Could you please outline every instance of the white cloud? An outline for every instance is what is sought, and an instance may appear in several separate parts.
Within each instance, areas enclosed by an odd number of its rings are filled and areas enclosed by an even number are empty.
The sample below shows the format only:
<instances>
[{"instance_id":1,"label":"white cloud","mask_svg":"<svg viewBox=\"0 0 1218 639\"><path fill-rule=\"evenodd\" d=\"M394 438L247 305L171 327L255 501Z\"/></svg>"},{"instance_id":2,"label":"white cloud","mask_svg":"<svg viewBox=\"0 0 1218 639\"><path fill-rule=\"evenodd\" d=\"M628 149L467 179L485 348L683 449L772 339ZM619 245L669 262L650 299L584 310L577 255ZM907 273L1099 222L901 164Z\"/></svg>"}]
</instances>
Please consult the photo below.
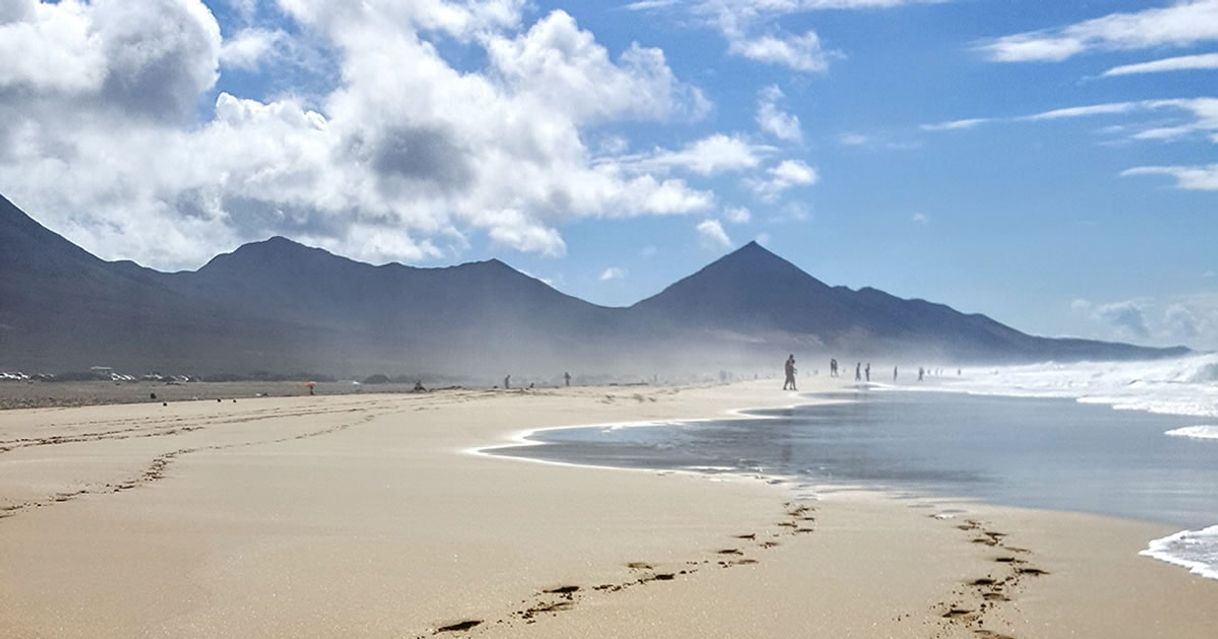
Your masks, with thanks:
<instances>
[{"instance_id":1,"label":"white cloud","mask_svg":"<svg viewBox=\"0 0 1218 639\"><path fill-rule=\"evenodd\" d=\"M929 224L930 220L929 216L921 212L917 212L912 215L911 220L914 223L918 224L925 225Z\"/></svg>"},{"instance_id":2,"label":"white cloud","mask_svg":"<svg viewBox=\"0 0 1218 639\"><path fill-rule=\"evenodd\" d=\"M1122 171L1121 176L1164 175L1175 178L1177 188L1188 190L1211 191L1218 191L1218 163L1204 166L1150 166L1136 167Z\"/></svg>"},{"instance_id":3,"label":"white cloud","mask_svg":"<svg viewBox=\"0 0 1218 639\"><path fill-rule=\"evenodd\" d=\"M1116 13L1062 27L1011 35L980 43L979 48L990 60L1005 62L1044 61L1060 61L1086 52L1098 50L1136 50L1169 46L1181 47L1218 40L1218 0L1180 0L1168 6L1127 13Z\"/></svg>"},{"instance_id":4,"label":"white cloud","mask_svg":"<svg viewBox=\"0 0 1218 639\"><path fill-rule=\"evenodd\" d=\"M131 258L162 268L192 267L240 242L282 234L365 260L426 260L468 246L468 234L481 233L498 246L553 255L566 251L559 228L575 218L686 214L713 210L716 196L666 174L678 164L652 170L597 156L584 144L591 128L631 120L665 121L699 116L709 106L697 88L677 79L659 50L633 45L614 56L561 10L524 25L524 0L503 0L334 3L321 0L281 0L277 7L309 38L332 57L334 87L313 97L249 100L213 90L220 68L284 63L302 36L246 30L223 42L215 18L200 0L99 1L4 4L0 32L0 190L57 231L106 258ZM688 157L680 170L713 172L758 161L730 144L689 149L724 152L714 164ZM455 68L432 41L439 39L486 54L482 68ZM199 104L214 103L214 112L200 116Z\"/></svg>"},{"instance_id":5,"label":"white cloud","mask_svg":"<svg viewBox=\"0 0 1218 639\"><path fill-rule=\"evenodd\" d=\"M989 118L968 118L929 124L920 125L921 130L932 132L970 129L993 120Z\"/></svg>"},{"instance_id":6,"label":"white cloud","mask_svg":"<svg viewBox=\"0 0 1218 639\"><path fill-rule=\"evenodd\" d=\"M696 225L696 230L703 245L708 248L717 249L727 248L731 246L731 241L720 222L716 220L705 220Z\"/></svg>"},{"instance_id":7,"label":"white cloud","mask_svg":"<svg viewBox=\"0 0 1218 639\"><path fill-rule=\"evenodd\" d=\"M1097 318L1109 323L1125 334L1134 338L1145 339L1151 335L1143 311L1143 305L1134 301L1120 302L1102 305L1094 308L1093 315Z\"/></svg>"},{"instance_id":8,"label":"white cloud","mask_svg":"<svg viewBox=\"0 0 1218 639\"><path fill-rule=\"evenodd\" d=\"M780 88L775 84L760 90L756 120L761 130L768 133L781 140L796 143L802 142L803 136L799 117L779 109L778 103L785 97Z\"/></svg>"},{"instance_id":9,"label":"white cloud","mask_svg":"<svg viewBox=\"0 0 1218 639\"><path fill-rule=\"evenodd\" d=\"M605 158L601 160L619 165L629 170L665 173L674 170L679 170L705 176L728 172L741 171L757 167L765 156L772 154L776 150L769 146L753 144L740 137L721 134L715 134L696 141L679 150L656 149L651 154Z\"/></svg>"},{"instance_id":10,"label":"white cloud","mask_svg":"<svg viewBox=\"0 0 1218 639\"><path fill-rule=\"evenodd\" d=\"M1184 343L1197 348L1218 348L1218 296L1206 293L1166 297L1161 299L1143 298L1105 304L1096 304L1084 299L1074 299L1071 304L1072 309L1105 326L1107 330L1103 337L1110 339L1130 339L1145 343L1164 345L1174 345Z\"/></svg>"},{"instance_id":11,"label":"white cloud","mask_svg":"<svg viewBox=\"0 0 1218 639\"><path fill-rule=\"evenodd\" d=\"M1202 332L1201 321L1185 304L1172 304L1164 311L1164 325L1168 334L1179 339L1188 340L1194 339Z\"/></svg>"},{"instance_id":12,"label":"white cloud","mask_svg":"<svg viewBox=\"0 0 1218 639\"><path fill-rule=\"evenodd\" d=\"M752 218L751 212L748 208L742 207L730 207L724 210L724 217L726 221L735 224L746 224L750 222Z\"/></svg>"},{"instance_id":13,"label":"white cloud","mask_svg":"<svg viewBox=\"0 0 1218 639\"><path fill-rule=\"evenodd\" d=\"M1104 103L1061 108L1023 116L1004 118L976 118L923 126L922 130L937 131L972 127L982 123L1013 122L1048 122L1089 117L1153 114L1157 116L1154 120L1104 127L1103 132L1126 137L1130 140L1172 141L1179 139L1202 137L1218 144L1218 98L1195 98L1146 100ZM1168 174L1177 177L1183 189L1214 190L1214 165L1206 166L1152 166L1130 169L1123 175Z\"/></svg>"},{"instance_id":14,"label":"white cloud","mask_svg":"<svg viewBox=\"0 0 1218 639\"><path fill-rule=\"evenodd\" d=\"M224 41L220 53L220 62L223 67L250 70L257 69L275 49L281 43L287 40L287 34L281 30L273 30L251 27L239 31L231 38Z\"/></svg>"},{"instance_id":15,"label":"white cloud","mask_svg":"<svg viewBox=\"0 0 1218 639\"><path fill-rule=\"evenodd\" d=\"M679 82L669 67L661 50L632 44L615 62L589 31L579 29L573 17L561 10L556 10L532 26L527 33L511 38L496 36L487 39L487 51L490 61L502 80L516 92L527 95L542 109L557 109L576 117L579 122L621 118L664 119L676 115L696 119L708 112L710 105L697 88Z\"/></svg>"},{"instance_id":16,"label":"white cloud","mask_svg":"<svg viewBox=\"0 0 1218 639\"><path fill-rule=\"evenodd\" d=\"M777 165L767 170L767 177L763 179L749 179L745 181L764 201L772 201L788 189L799 186L812 186L820 180L817 170L800 160L784 160Z\"/></svg>"},{"instance_id":17,"label":"white cloud","mask_svg":"<svg viewBox=\"0 0 1218 639\"><path fill-rule=\"evenodd\" d=\"M807 72L823 72L828 69L829 60L835 55L823 49L818 36L814 31L809 30L802 35L774 34L767 34L751 36L740 35L729 38L729 52L754 61L786 67L794 71Z\"/></svg>"},{"instance_id":18,"label":"white cloud","mask_svg":"<svg viewBox=\"0 0 1218 639\"><path fill-rule=\"evenodd\" d=\"M872 139L868 136L863 134L851 132L847 132L839 135L838 138L839 143L846 146L865 146L871 143Z\"/></svg>"},{"instance_id":19,"label":"white cloud","mask_svg":"<svg viewBox=\"0 0 1218 639\"><path fill-rule=\"evenodd\" d=\"M1141 63L1117 66L1109 69L1101 75L1107 77L1192 70L1209 70L1218 69L1218 53L1174 57Z\"/></svg>"},{"instance_id":20,"label":"white cloud","mask_svg":"<svg viewBox=\"0 0 1218 639\"><path fill-rule=\"evenodd\" d=\"M696 21L719 31L726 38L730 54L767 64L781 65L798 72L824 72L832 58L840 57L840 53L824 50L815 31L809 30L800 35L785 33L777 25L784 17L821 11L884 9L916 4L934 4L950 0L638 0L624 6L628 9L638 11L677 11L692 15Z\"/></svg>"},{"instance_id":21,"label":"white cloud","mask_svg":"<svg viewBox=\"0 0 1218 639\"><path fill-rule=\"evenodd\" d=\"M629 273L626 269L618 267L608 267L599 275L599 281L605 282L608 281L624 279Z\"/></svg>"}]
</instances>

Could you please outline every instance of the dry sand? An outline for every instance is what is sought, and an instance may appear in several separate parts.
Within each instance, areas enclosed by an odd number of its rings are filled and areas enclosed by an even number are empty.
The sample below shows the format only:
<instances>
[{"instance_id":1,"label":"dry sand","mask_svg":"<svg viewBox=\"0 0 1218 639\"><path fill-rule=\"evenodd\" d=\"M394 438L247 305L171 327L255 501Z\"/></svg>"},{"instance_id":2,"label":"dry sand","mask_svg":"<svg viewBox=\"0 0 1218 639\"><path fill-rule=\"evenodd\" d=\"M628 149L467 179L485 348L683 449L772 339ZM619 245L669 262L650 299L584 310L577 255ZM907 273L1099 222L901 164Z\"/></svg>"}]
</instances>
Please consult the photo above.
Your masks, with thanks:
<instances>
[{"instance_id":1,"label":"dry sand","mask_svg":"<svg viewBox=\"0 0 1218 639\"><path fill-rule=\"evenodd\" d=\"M458 391L420 395L356 395L0 411L0 637L377 637L460 636L617 637L1212 637L1218 625L1218 583L1135 554L1149 539L1173 532L1160 526L1104 518L928 500L903 500L855 491L824 492L818 501L763 481L562 466L471 454L468 449L509 442L520 429L637 420L720 416L733 407L788 405L798 397L767 382L690 389L588 388L528 392Z\"/></svg>"}]
</instances>

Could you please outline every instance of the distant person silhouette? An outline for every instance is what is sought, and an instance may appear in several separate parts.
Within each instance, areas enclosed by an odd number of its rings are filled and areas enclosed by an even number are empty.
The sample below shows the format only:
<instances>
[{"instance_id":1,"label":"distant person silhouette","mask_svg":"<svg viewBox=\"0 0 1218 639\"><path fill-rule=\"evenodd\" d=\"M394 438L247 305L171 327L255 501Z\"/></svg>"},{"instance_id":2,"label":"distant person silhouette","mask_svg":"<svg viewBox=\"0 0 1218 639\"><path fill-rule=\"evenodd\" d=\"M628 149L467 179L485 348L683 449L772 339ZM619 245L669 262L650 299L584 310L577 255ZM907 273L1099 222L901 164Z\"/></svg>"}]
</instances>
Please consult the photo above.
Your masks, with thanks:
<instances>
[{"instance_id":1,"label":"distant person silhouette","mask_svg":"<svg viewBox=\"0 0 1218 639\"><path fill-rule=\"evenodd\" d=\"M893 381L896 382L898 378L898 367L894 365L893 374Z\"/></svg>"},{"instance_id":2,"label":"distant person silhouette","mask_svg":"<svg viewBox=\"0 0 1218 639\"><path fill-rule=\"evenodd\" d=\"M838 377L838 364L836 358L831 358L830 363L830 376L836 378L834 377Z\"/></svg>"},{"instance_id":3,"label":"distant person silhouette","mask_svg":"<svg viewBox=\"0 0 1218 639\"><path fill-rule=\"evenodd\" d=\"M918 372L918 382L922 382L924 378L924 369L921 367L919 367Z\"/></svg>"},{"instance_id":4,"label":"distant person silhouette","mask_svg":"<svg viewBox=\"0 0 1218 639\"><path fill-rule=\"evenodd\" d=\"M569 387L571 383L571 376L569 372L564 372L564 382L566 387Z\"/></svg>"},{"instance_id":5,"label":"distant person silhouette","mask_svg":"<svg viewBox=\"0 0 1218 639\"><path fill-rule=\"evenodd\" d=\"M861 362L857 363L856 362L856 366L855 379L857 381L861 381Z\"/></svg>"},{"instance_id":6,"label":"distant person silhouette","mask_svg":"<svg viewBox=\"0 0 1218 639\"><path fill-rule=\"evenodd\" d=\"M785 378L783 390L797 390L795 377L796 373L795 358L791 353L785 363Z\"/></svg>"},{"instance_id":7,"label":"distant person silhouette","mask_svg":"<svg viewBox=\"0 0 1218 639\"><path fill-rule=\"evenodd\" d=\"M511 377L510 374L504 377L504 389L510 389L510 381Z\"/></svg>"},{"instance_id":8,"label":"distant person silhouette","mask_svg":"<svg viewBox=\"0 0 1218 639\"><path fill-rule=\"evenodd\" d=\"M871 381L870 380L870 363L867 363L866 367L865 368L865 377L867 382Z\"/></svg>"}]
</instances>

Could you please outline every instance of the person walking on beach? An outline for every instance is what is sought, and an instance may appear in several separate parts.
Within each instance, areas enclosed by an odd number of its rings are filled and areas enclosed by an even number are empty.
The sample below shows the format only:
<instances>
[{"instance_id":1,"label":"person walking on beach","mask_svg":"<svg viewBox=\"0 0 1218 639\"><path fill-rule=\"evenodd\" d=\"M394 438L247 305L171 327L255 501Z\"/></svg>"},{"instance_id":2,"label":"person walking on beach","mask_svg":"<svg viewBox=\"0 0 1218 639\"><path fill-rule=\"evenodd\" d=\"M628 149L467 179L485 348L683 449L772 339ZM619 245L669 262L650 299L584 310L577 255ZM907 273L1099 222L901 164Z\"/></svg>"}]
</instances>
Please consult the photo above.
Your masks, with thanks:
<instances>
[{"instance_id":1,"label":"person walking on beach","mask_svg":"<svg viewBox=\"0 0 1218 639\"><path fill-rule=\"evenodd\" d=\"M504 379L504 383L503 385L504 389L510 389L510 380L511 376L509 373Z\"/></svg>"},{"instance_id":2,"label":"person walking on beach","mask_svg":"<svg viewBox=\"0 0 1218 639\"><path fill-rule=\"evenodd\" d=\"M867 382L870 382L870 363L868 362L865 368L865 377Z\"/></svg>"},{"instance_id":3,"label":"person walking on beach","mask_svg":"<svg viewBox=\"0 0 1218 639\"><path fill-rule=\"evenodd\" d=\"M829 366L830 370L830 376L836 378L834 377L838 377L838 366L836 358L831 358Z\"/></svg>"},{"instance_id":4,"label":"person walking on beach","mask_svg":"<svg viewBox=\"0 0 1218 639\"><path fill-rule=\"evenodd\" d=\"M861 362L857 362L856 364L855 381L861 381Z\"/></svg>"},{"instance_id":5,"label":"person walking on beach","mask_svg":"<svg viewBox=\"0 0 1218 639\"><path fill-rule=\"evenodd\" d=\"M924 371L923 367L919 367L918 372L918 382L922 382L924 378Z\"/></svg>"},{"instance_id":6,"label":"person walking on beach","mask_svg":"<svg viewBox=\"0 0 1218 639\"><path fill-rule=\"evenodd\" d=\"M571 376L569 372L564 372L564 378L565 386L569 388L571 381Z\"/></svg>"},{"instance_id":7,"label":"person walking on beach","mask_svg":"<svg viewBox=\"0 0 1218 639\"><path fill-rule=\"evenodd\" d=\"M785 363L785 378L783 390L797 390L795 376L796 374L795 359L791 353Z\"/></svg>"},{"instance_id":8,"label":"person walking on beach","mask_svg":"<svg viewBox=\"0 0 1218 639\"><path fill-rule=\"evenodd\" d=\"M893 382L896 382L898 378L898 367L894 365L893 374Z\"/></svg>"}]
</instances>

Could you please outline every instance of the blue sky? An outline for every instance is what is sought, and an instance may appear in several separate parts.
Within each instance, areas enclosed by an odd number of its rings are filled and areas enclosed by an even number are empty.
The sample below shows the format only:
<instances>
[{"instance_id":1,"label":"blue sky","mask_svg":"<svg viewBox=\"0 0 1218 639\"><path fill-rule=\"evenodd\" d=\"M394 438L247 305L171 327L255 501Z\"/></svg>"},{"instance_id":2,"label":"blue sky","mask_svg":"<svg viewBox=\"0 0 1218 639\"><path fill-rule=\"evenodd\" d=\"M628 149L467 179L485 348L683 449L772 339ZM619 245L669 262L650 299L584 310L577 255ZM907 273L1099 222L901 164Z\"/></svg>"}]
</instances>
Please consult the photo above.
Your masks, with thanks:
<instances>
[{"instance_id":1,"label":"blue sky","mask_svg":"<svg viewBox=\"0 0 1218 639\"><path fill-rule=\"evenodd\" d=\"M210 255L277 233L360 259L430 265L498 257L570 294L607 305L631 304L753 238L828 283L881 288L898 295L941 301L1033 332L1218 348L1218 83L1218 0L1183 2L960 0L692 0L662 1L371 0L361 8L322 0L151 0L136 7L113 0L49 4L20 0L0 20L0 51L19 44L28 64L0 54L0 138L13 141L0 157L0 190L46 224L106 258L132 258L163 269L195 268Z\"/></svg>"}]
</instances>

